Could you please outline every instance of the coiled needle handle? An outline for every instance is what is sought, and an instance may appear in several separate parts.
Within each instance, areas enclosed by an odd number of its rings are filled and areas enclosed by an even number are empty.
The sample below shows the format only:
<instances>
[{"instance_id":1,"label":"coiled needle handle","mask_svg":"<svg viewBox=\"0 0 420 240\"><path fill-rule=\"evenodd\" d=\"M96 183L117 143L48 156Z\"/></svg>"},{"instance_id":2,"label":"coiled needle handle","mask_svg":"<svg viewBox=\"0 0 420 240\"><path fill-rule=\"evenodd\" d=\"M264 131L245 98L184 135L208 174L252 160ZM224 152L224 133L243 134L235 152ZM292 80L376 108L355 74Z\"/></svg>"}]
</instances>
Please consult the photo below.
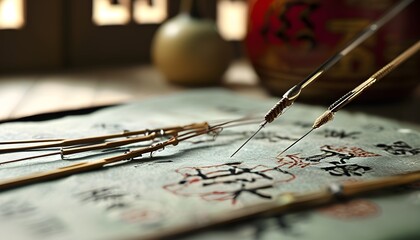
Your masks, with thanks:
<instances>
[{"instance_id":1,"label":"coiled needle handle","mask_svg":"<svg viewBox=\"0 0 420 240\"><path fill-rule=\"evenodd\" d=\"M316 119L311 129L304 135L280 153L278 157L289 149L315 129L320 127L330 121L334 119L334 114L345 106L354 99L371 86L376 82L385 76L397 67L406 60L416 53L420 48L420 41L417 42L385 66L375 73L365 81L349 92L344 95L332 104L329 107L325 112Z\"/></svg>"},{"instance_id":2,"label":"coiled needle handle","mask_svg":"<svg viewBox=\"0 0 420 240\"><path fill-rule=\"evenodd\" d=\"M314 71L299 83L288 90L282 97L267 113L264 118L264 121L260 125L257 131L244 142L231 156L232 157L256 135L266 124L274 121L277 117L283 113L285 109L292 105L305 87L314 81L341 59L374 33L386 23L400 12L415 0L402 0L394 6L373 23L368 26L361 31L339 51L329 58Z\"/></svg>"}]
</instances>

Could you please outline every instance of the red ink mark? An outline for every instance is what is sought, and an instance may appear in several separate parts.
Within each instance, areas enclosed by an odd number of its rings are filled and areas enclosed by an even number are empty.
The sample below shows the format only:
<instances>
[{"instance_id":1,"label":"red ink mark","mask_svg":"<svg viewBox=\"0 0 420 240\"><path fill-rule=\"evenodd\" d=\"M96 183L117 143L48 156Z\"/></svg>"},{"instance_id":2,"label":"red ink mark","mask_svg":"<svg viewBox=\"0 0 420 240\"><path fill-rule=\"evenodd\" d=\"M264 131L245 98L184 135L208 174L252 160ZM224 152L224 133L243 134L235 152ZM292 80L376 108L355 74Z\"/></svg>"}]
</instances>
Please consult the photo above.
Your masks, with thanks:
<instances>
[{"instance_id":1,"label":"red ink mark","mask_svg":"<svg viewBox=\"0 0 420 240\"><path fill-rule=\"evenodd\" d=\"M380 213L380 207L376 204L371 201L360 199L354 200L344 203L336 204L332 206L327 207L320 210L321 213L333 218L344 220L348 220L368 218L378 216Z\"/></svg>"},{"instance_id":2,"label":"red ink mark","mask_svg":"<svg viewBox=\"0 0 420 240\"><path fill-rule=\"evenodd\" d=\"M131 209L121 213L120 218L122 220L128 223L140 223L138 222L145 223L155 223L161 221L163 216L162 212L160 212L155 210L147 209Z\"/></svg>"},{"instance_id":3,"label":"red ink mark","mask_svg":"<svg viewBox=\"0 0 420 240\"><path fill-rule=\"evenodd\" d=\"M326 145L321 147L321 150L329 151L333 151L350 155L354 157L369 157L382 156L380 155L375 153L369 152L357 147L338 147Z\"/></svg>"},{"instance_id":4,"label":"red ink mark","mask_svg":"<svg viewBox=\"0 0 420 240\"><path fill-rule=\"evenodd\" d=\"M309 156L304 157L297 155L287 155L287 159L283 158L278 159L278 162L283 166L289 166L290 169L299 165L301 169L311 165L316 165L317 163L326 162L330 164L330 165L320 168L329 173L330 175L339 177L344 176L350 177L353 176L361 176L372 170L372 168L368 166L364 166L356 164L350 164L349 161L354 158L359 157L368 157L381 156L377 154L369 152L357 147L333 146L325 145L320 148L321 152L320 154L316 154Z\"/></svg>"},{"instance_id":5,"label":"red ink mark","mask_svg":"<svg viewBox=\"0 0 420 240\"><path fill-rule=\"evenodd\" d=\"M192 183L200 181L200 179L196 178L198 179L193 179L188 182L191 183Z\"/></svg>"},{"instance_id":6,"label":"red ink mark","mask_svg":"<svg viewBox=\"0 0 420 240\"><path fill-rule=\"evenodd\" d=\"M284 157L277 158L279 159L277 161L280 165L277 167L286 167L290 169L296 167L300 168L304 168L311 165L316 165L317 163L304 162L302 158L300 158L298 154L295 154L291 155L287 155Z\"/></svg>"}]
</instances>

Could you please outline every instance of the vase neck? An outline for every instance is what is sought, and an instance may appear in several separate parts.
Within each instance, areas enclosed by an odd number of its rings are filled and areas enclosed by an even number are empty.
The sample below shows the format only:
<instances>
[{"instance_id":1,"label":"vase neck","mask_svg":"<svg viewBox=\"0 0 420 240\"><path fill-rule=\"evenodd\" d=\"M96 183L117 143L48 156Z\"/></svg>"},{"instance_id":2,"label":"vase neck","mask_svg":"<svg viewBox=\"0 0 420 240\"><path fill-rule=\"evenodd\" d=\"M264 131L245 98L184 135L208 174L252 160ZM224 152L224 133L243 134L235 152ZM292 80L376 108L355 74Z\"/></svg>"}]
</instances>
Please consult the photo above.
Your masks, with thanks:
<instances>
[{"instance_id":1,"label":"vase neck","mask_svg":"<svg viewBox=\"0 0 420 240\"><path fill-rule=\"evenodd\" d=\"M196 0L182 0L181 5L180 12L183 13L190 15L190 16L195 18L199 18L203 17L199 14L198 5L198 1Z\"/></svg>"}]
</instances>

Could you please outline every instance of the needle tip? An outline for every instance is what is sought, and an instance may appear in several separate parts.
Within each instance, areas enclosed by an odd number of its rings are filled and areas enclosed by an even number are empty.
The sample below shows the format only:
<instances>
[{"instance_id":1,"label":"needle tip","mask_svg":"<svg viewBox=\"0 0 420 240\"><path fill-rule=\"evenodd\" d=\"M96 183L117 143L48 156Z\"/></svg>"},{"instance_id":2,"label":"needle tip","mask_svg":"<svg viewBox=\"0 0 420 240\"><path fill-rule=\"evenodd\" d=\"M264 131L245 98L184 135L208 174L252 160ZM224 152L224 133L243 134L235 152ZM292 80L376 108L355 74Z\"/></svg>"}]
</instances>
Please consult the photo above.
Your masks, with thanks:
<instances>
[{"instance_id":1,"label":"needle tip","mask_svg":"<svg viewBox=\"0 0 420 240\"><path fill-rule=\"evenodd\" d=\"M230 157L231 159L242 147L242 146L236 150Z\"/></svg>"},{"instance_id":2,"label":"needle tip","mask_svg":"<svg viewBox=\"0 0 420 240\"><path fill-rule=\"evenodd\" d=\"M297 140L290 145L279 154L278 153L277 158L279 157L288 150L301 140L314 130L314 128L310 128L312 129L310 130L305 134Z\"/></svg>"},{"instance_id":3,"label":"needle tip","mask_svg":"<svg viewBox=\"0 0 420 240\"><path fill-rule=\"evenodd\" d=\"M284 150L280 153L277 155L277 158L281 157L281 155L285 152L286 152L287 149Z\"/></svg>"},{"instance_id":4,"label":"needle tip","mask_svg":"<svg viewBox=\"0 0 420 240\"><path fill-rule=\"evenodd\" d=\"M233 153L230 157L231 158L238 152L253 138L267 123L267 121L265 121L261 123L259 129L251 136Z\"/></svg>"},{"instance_id":5,"label":"needle tip","mask_svg":"<svg viewBox=\"0 0 420 240\"><path fill-rule=\"evenodd\" d=\"M284 153L294 145L295 143L292 144L288 146L288 147L278 154L276 158L282 157L280 156Z\"/></svg>"}]
</instances>

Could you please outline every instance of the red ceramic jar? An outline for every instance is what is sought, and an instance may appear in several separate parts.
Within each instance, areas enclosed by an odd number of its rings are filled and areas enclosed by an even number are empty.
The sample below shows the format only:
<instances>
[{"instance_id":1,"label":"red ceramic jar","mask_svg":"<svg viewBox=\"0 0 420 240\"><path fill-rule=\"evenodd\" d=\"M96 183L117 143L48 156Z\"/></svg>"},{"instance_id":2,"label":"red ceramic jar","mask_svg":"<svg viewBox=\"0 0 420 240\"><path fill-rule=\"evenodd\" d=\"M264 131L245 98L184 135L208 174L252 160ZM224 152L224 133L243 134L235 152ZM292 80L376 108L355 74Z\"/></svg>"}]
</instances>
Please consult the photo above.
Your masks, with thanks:
<instances>
[{"instance_id":1,"label":"red ceramic jar","mask_svg":"<svg viewBox=\"0 0 420 240\"><path fill-rule=\"evenodd\" d=\"M302 80L338 50L358 32L378 18L398 1L388 0L377 0L373 1L357 0L313 0L309 1L283 0L249 0L249 14L248 31L245 43L250 60L261 80L262 85L271 93L275 95L281 95L292 86ZM355 87L419 39L419 9L420 1L415 1L389 22L385 26L346 56L319 79L307 87L301 95L301 99L313 101L332 101ZM398 99L408 95L418 83L420 70L418 55L413 57L379 82L367 92L361 95L359 99L373 101L386 101Z\"/></svg>"}]
</instances>

